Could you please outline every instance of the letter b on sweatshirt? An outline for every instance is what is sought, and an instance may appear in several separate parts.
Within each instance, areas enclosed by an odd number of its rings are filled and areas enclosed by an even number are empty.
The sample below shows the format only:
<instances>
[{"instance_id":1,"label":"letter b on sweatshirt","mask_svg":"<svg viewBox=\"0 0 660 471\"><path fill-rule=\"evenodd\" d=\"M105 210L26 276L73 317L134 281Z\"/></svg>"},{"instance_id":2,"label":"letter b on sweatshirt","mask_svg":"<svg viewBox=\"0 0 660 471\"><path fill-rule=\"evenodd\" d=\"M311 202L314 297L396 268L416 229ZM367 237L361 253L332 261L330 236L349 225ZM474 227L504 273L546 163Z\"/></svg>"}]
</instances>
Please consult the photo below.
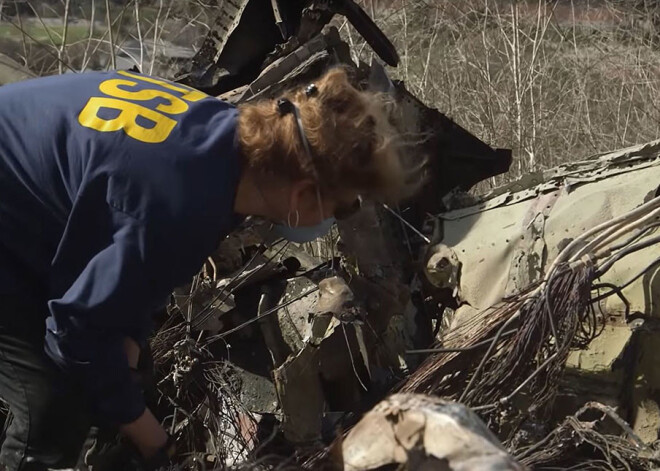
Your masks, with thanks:
<instances>
[{"instance_id":1,"label":"letter b on sweatshirt","mask_svg":"<svg viewBox=\"0 0 660 471\"><path fill-rule=\"evenodd\" d=\"M79 115L78 120L82 126L102 132L116 132L122 130L128 136L144 143L160 143L165 141L177 124L176 116L186 112L189 108L188 102L195 102L207 96L203 93L185 86L172 84L155 78L137 75L125 72L118 73L138 80L112 79L102 82L99 87L99 91L108 96L100 97L91 97ZM144 88L145 83L149 84L154 88ZM180 93L181 97L175 96L172 91ZM152 107L144 106L150 103ZM144 103L139 105L136 101Z\"/></svg>"}]
</instances>

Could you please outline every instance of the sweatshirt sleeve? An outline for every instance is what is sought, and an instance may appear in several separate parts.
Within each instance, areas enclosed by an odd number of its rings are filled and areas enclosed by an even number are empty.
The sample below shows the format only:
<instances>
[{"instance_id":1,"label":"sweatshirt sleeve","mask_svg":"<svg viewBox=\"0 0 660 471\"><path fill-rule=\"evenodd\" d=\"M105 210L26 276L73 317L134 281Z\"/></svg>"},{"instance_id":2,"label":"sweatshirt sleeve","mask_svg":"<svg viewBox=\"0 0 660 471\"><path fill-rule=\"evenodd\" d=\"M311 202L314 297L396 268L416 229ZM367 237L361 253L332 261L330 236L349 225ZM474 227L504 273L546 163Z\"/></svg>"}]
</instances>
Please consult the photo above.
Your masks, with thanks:
<instances>
[{"instance_id":1,"label":"sweatshirt sleeve","mask_svg":"<svg viewBox=\"0 0 660 471\"><path fill-rule=\"evenodd\" d=\"M49 302L50 316L47 320L46 351L59 366L76 377L83 384L99 417L106 422L117 425L132 422L143 413L145 406L141 391L132 380L123 347L124 337L145 337L150 329L150 316L158 301L166 298L169 288L167 283L154 282L153 261L149 259L157 255L149 252L144 226L141 222L119 211L110 209L112 233L107 245L95 254L62 296ZM59 250L76 252L76 238L70 236Z\"/></svg>"},{"instance_id":2,"label":"sweatshirt sleeve","mask_svg":"<svg viewBox=\"0 0 660 471\"><path fill-rule=\"evenodd\" d=\"M134 128L115 129L115 108L102 106L81 122L79 112L70 115L69 128L65 129L67 158L58 166L58 172L72 176L59 182L73 202L49 269L50 315L47 319L46 352L63 369L81 382L99 419L115 424L130 423L144 411L144 402L138 387L133 384L123 347L125 337L144 341L152 331L151 317L176 287L190 280L234 224L234 199L240 175L240 156L236 144L237 109L211 97L187 101L179 95L187 90L150 77L122 74L103 82L84 106L100 101L149 112L146 116L120 113ZM173 126L163 141L150 141L148 124L154 118ZM167 101L180 105L180 113L167 113L173 109ZM117 95L107 99L111 88Z\"/></svg>"}]
</instances>

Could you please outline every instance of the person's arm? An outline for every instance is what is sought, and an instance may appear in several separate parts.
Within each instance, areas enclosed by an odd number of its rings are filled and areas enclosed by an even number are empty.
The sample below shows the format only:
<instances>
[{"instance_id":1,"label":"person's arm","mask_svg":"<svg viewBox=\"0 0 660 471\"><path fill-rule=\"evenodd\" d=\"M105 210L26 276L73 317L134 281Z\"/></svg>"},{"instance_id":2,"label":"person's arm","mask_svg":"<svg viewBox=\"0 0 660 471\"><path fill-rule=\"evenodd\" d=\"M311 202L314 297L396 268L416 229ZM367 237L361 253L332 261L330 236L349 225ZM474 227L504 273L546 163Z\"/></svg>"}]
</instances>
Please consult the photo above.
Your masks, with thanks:
<instances>
[{"instance_id":1,"label":"person's arm","mask_svg":"<svg viewBox=\"0 0 660 471\"><path fill-rule=\"evenodd\" d=\"M150 315L160 300L168 295L170 287L159 281L150 263L152 257L146 244L142 226L121 212L112 212L114 232L110 243L90 260L67 291L60 298L49 301L50 316L47 320L46 351L56 363L79 379L87 391L96 413L107 422L118 426L135 444L146 457L164 445L167 435L150 412L146 409L141 389L132 379L126 348L126 338L141 333L137 338L144 338L150 329ZM65 245L62 250L76 250Z\"/></svg>"},{"instance_id":2,"label":"person's arm","mask_svg":"<svg viewBox=\"0 0 660 471\"><path fill-rule=\"evenodd\" d=\"M166 446L168 439L168 435L161 425L149 409L145 409L144 413L136 420L128 424L120 425L120 432L129 438L133 444L137 447L141 455L145 458L150 458L157 454L162 448Z\"/></svg>"},{"instance_id":3,"label":"person's arm","mask_svg":"<svg viewBox=\"0 0 660 471\"><path fill-rule=\"evenodd\" d=\"M146 409L144 413L136 420L128 424L120 425L120 432L129 438L133 444L137 447L143 457L150 458L166 446L168 439L168 435L149 409ZM132 339L128 337L124 341L124 350L126 354L129 367L133 370L137 370L141 352L140 346Z\"/></svg>"}]
</instances>

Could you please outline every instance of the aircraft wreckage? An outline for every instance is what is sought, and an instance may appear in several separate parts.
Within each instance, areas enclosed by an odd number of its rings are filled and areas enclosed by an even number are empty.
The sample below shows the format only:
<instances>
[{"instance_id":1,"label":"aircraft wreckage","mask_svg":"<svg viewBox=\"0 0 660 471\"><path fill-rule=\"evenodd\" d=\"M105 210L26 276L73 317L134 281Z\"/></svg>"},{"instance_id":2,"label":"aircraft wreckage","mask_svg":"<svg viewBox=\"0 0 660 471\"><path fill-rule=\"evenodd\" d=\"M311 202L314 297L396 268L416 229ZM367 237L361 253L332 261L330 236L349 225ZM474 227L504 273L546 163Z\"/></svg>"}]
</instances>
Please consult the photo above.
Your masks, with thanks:
<instances>
[{"instance_id":1,"label":"aircraft wreckage","mask_svg":"<svg viewBox=\"0 0 660 471\"><path fill-rule=\"evenodd\" d=\"M660 141L597 156L527 176L485 194L468 193L479 182L509 170L512 152L491 147L438 111L430 108L406 90L404 83L390 80L382 63L395 67L399 57L393 45L354 0L216 0L217 18L199 51L172 78L234 103L275 97L286 89L311 82L331 65L349 67L358 85L393 96L392 120L402 132L425 137L410 148L410 158L427 157L427 183L420 195L397 208L367 205L325 239L303 245L264 240L264 228L249 224L226 239L190 285L178 289L152 343L157 388L150 392L152 405L180 445L184 469L506 470L539 469L656 469L660 464L656 443L660 411L660 373L652 346L658 342L660 242ZM335 24L339 15L352 24L381 60L356 64Z\"/></svg>"}]
</instances>

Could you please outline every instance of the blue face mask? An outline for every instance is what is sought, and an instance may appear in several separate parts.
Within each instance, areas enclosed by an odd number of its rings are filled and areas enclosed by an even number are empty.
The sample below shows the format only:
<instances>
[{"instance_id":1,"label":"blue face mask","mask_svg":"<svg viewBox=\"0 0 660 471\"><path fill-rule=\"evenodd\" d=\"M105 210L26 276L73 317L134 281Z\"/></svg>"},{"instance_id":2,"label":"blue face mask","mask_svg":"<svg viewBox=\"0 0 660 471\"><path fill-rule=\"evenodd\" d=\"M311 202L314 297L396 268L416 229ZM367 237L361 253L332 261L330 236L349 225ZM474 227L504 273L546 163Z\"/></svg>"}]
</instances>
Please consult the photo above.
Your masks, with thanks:
<instances>
[{"instance_id":1,"label":"blue face mask","mask_svg":"<svg viewBox=\"0 0 660 471\"><path fill-rule=\"evenodd\" d=\"M274 224L272 230L272 234L279 238L283 238L292 242L299 243L309 242L325 235L329 232L335 221L335 218L329 218L322 221L318 224L314 226L302 227L291 227L286 224Z\"/></svg>"}]
</instances>

